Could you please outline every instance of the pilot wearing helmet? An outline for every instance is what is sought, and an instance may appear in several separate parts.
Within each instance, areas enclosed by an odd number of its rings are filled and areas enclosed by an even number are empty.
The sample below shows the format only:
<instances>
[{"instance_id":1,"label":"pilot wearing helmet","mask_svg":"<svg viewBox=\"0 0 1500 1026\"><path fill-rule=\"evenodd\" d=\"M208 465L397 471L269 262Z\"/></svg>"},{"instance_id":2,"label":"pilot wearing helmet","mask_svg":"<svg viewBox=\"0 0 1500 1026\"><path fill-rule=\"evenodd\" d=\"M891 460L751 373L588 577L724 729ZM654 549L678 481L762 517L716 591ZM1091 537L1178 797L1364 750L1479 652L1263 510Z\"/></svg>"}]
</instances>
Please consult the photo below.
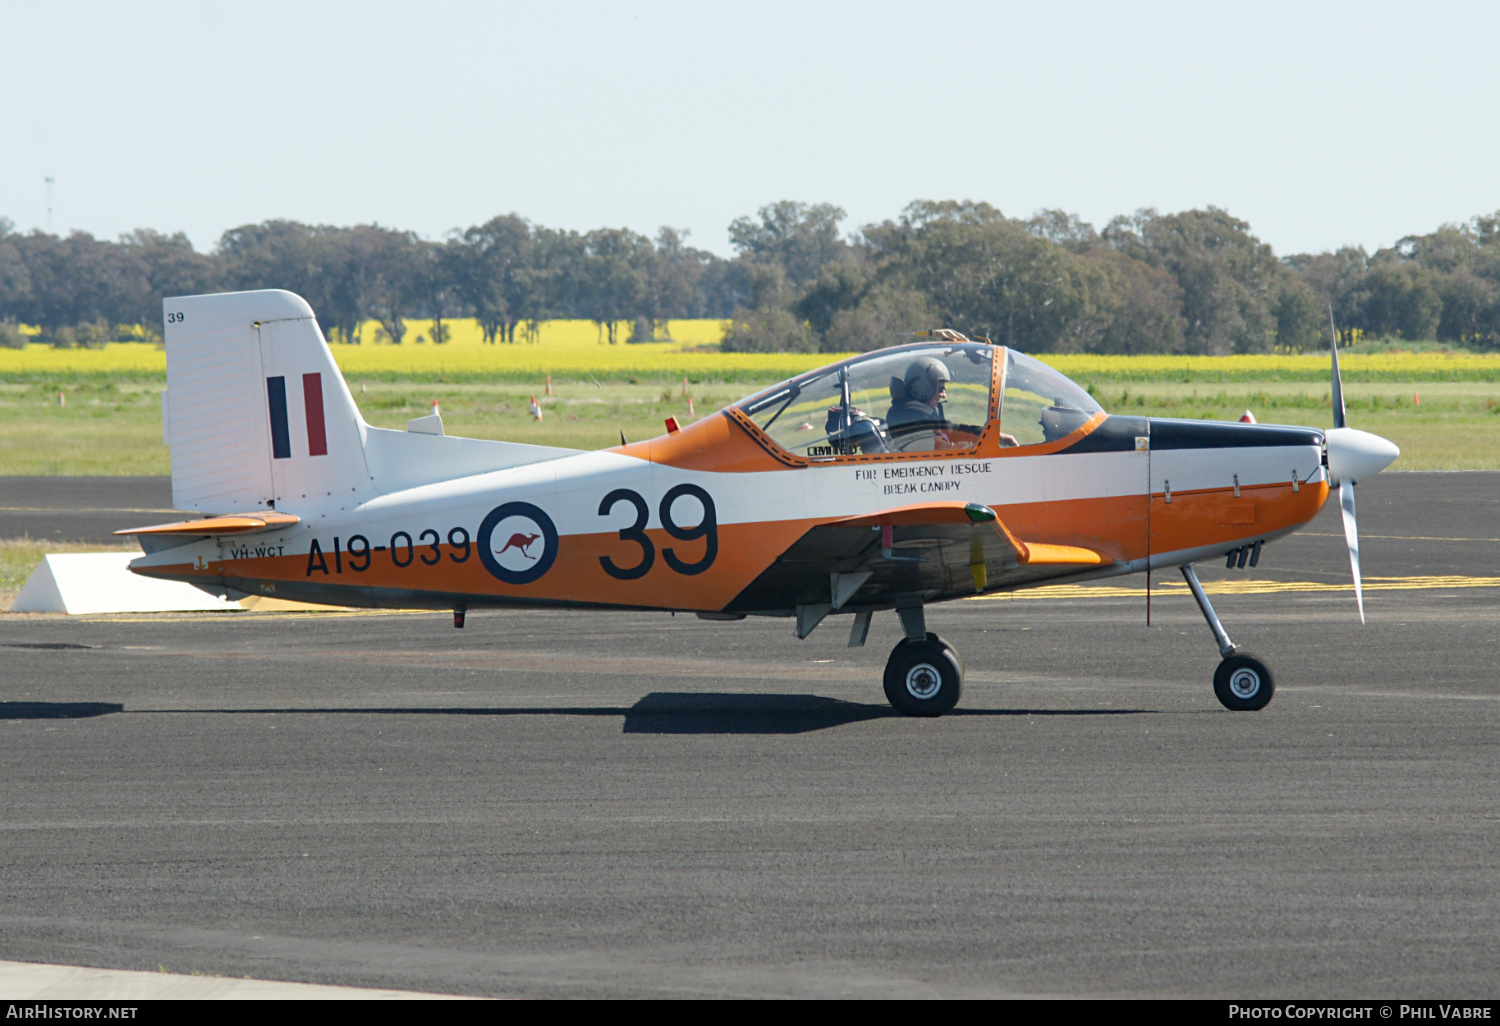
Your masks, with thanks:
<instances>
[{"instance_id":1,"label":"pilot wearing helmet","mask_svg":"<svg viewBox=\"0 0 1500 1026\"><path fill-rule=\"evenodd\" d=\"M946 387L952 376L946 364L935 356L918 356L907 366L901 378L892 377L890 381L892 404L886 416L886 428L895 448L906 451L945 447L950 443L948 432L962 432L976 437L982 433L982 426L954 424L947 421L943 403L947 398Z\"/></svg>"},{"instance_id":2,"label":"pilot wearing helmet","mask_svg":"<svg viewBox=\"0 0 1500 1026\"><path fill-rule=\"evenodd\" d=\"M942 426L945 422L943 403L946 398L946 385L953 378L946 364L934 356L921 356L910 362L901 378L892 377L890 383L892 404L886 417L887 428L892 438Z\"/></svg>"},{"instance_id":3,"label":"pilot wearing helmet","mask_svg":"<svg viewBox=\"0 0 1500 1026\"><path fill-rule=\"evenodd\" d=\"M909 364L901 378L892 377L890 381L892 404L886 416L886 428L895 448L904 451L931 448L943 448L952 442L949 433L964 433L977 438L983 431L982 426L950 423L946 417L944 402L947 398L946 387L952 376L946 364L935 356L919 356ZM1010 435L1000 434L999 439L1002 446L1018 444Z\"/></svg>"}]
</instances>

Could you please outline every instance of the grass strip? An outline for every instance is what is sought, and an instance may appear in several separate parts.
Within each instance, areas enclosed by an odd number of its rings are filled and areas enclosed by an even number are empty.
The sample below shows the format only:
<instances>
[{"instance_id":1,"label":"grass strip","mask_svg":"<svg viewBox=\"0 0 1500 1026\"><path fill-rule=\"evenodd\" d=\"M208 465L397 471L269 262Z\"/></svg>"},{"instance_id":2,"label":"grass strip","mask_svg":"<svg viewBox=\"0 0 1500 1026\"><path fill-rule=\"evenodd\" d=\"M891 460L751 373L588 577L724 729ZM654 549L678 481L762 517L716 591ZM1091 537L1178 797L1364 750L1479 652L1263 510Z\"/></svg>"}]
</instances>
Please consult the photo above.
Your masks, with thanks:
<instances>
[{"instance_id":1,"label":"grass strip","mask_svg":"<svg viewBox=\"0 0 1500 1026\"><path fill-rule=\"evenodd\" d=\"M8 611L29 577L47 554L127 551L138 553L142 551L135 542L111 544L52 541L22 538L18 539L0 539L0 611Z\"/></svg>"}]
</instances>

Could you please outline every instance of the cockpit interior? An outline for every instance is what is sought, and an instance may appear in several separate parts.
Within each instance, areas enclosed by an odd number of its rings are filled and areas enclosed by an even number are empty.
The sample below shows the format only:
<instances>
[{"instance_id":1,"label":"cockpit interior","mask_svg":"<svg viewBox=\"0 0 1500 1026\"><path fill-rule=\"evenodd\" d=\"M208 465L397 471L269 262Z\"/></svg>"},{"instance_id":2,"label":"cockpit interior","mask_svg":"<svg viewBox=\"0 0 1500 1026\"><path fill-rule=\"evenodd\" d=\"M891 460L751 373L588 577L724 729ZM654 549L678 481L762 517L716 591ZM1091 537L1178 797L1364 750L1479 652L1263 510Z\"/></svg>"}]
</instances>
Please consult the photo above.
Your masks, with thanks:
<instances>
[{"instance_id":1,"label":"cockpit interior","mask_svg":"<svg viewBox=\"0 0 1500 1026\"><path fill-rule=\"evenodd\" d=\"M778 384L740 402L737 407L780 447L795 455L816 458L878 453L964 450L976 447L988 423L998 419L1000 446L1017 447L1041 444L1069 435L1102 411L1091 395L1062 374L1035 359L1005 347L977 341L897 346L868 353Z\"/></svg>"}]
</instances>

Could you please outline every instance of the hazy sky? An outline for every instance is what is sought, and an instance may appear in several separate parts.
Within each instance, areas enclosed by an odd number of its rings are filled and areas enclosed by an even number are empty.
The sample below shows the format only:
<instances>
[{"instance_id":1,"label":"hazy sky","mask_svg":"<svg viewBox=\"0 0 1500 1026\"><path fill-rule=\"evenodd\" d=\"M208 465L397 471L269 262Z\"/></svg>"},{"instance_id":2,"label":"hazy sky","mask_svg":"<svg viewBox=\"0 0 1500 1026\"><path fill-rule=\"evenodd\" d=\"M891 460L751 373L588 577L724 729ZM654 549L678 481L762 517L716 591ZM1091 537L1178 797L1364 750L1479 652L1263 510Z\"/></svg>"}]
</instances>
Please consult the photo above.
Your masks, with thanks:
<instances>
[{"instance_id":1,"label":"hazy sky","mask_svg":"<svg viewBox=\"0 0 1500 1026\"><path fill-rule=\"evenodd\" d=\"M1500 28L1500 4L1361 4L765 3L728 4L402 3L79 3L0 0L0 213L24 230L46 226L46 176L55 176L53 227L110 237L139 226L186 233L204 250L228 227L276 217L339 225L374 221L435 237L510 210L554 227L690 228L693 244L728 254L727 223L779 198L833 202L848 210L847 228L895 216L913 198L985 199L1013 217L1059 206L1097 224L1146 205L1169 211L1215 204L1244 219L1281 254L1360 244L1372 249L1500 206L1500 75L1492 60Z\"/></svg>"}]
</instances>

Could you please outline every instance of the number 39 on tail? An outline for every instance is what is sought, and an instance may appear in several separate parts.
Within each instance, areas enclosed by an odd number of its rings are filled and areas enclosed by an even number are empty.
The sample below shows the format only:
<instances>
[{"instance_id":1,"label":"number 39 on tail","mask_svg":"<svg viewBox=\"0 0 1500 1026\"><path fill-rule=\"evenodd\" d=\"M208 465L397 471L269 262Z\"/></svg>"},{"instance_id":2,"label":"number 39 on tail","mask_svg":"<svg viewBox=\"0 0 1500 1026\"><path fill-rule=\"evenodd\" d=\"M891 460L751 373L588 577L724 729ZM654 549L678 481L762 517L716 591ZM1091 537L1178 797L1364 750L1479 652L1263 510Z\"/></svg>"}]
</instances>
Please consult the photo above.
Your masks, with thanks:
<instances>
[{"instance_id":1,"label":"number 39 on tail","mask_svg":"<svg viewBox=\"0 0 1500 1026\"><path fill-rule=\"evenodd\" d=\"M184 581L229 597L270 592L282 598L347 606L451 608L460 627L467 609L517 606L684 611L714 621L766 615L791 618L800 639L834 616L849 624L849 646L863 646L873 614L895 611L904 635L890 655L884 677L886 697L903 714L940 716L960 700L964 665L951 644L926 629L925 606L978 594L1180 567L1220 647L1214 693L1231 710L1264 708L1275 688L1269 667L1231 642L1192 570L1203 559L1254 567L1264 546L1307 524L1338 490L1362 619L1353 484L1387 467L1399 451L1386 440L1345 426L1336 347L1333 356L1334 429L1110 416L1077 384L1023 353L944 330L803 374L656 439L590 452L446 436L439 415L413 419L405 432L371 427L362 418L306 302L287 291L260 291L167 299L164 305L168 380L163 413L176 507L201 511L199 520L131 529L146 553L131 564L136 573Z\"/></svg>"}]
</instances>

